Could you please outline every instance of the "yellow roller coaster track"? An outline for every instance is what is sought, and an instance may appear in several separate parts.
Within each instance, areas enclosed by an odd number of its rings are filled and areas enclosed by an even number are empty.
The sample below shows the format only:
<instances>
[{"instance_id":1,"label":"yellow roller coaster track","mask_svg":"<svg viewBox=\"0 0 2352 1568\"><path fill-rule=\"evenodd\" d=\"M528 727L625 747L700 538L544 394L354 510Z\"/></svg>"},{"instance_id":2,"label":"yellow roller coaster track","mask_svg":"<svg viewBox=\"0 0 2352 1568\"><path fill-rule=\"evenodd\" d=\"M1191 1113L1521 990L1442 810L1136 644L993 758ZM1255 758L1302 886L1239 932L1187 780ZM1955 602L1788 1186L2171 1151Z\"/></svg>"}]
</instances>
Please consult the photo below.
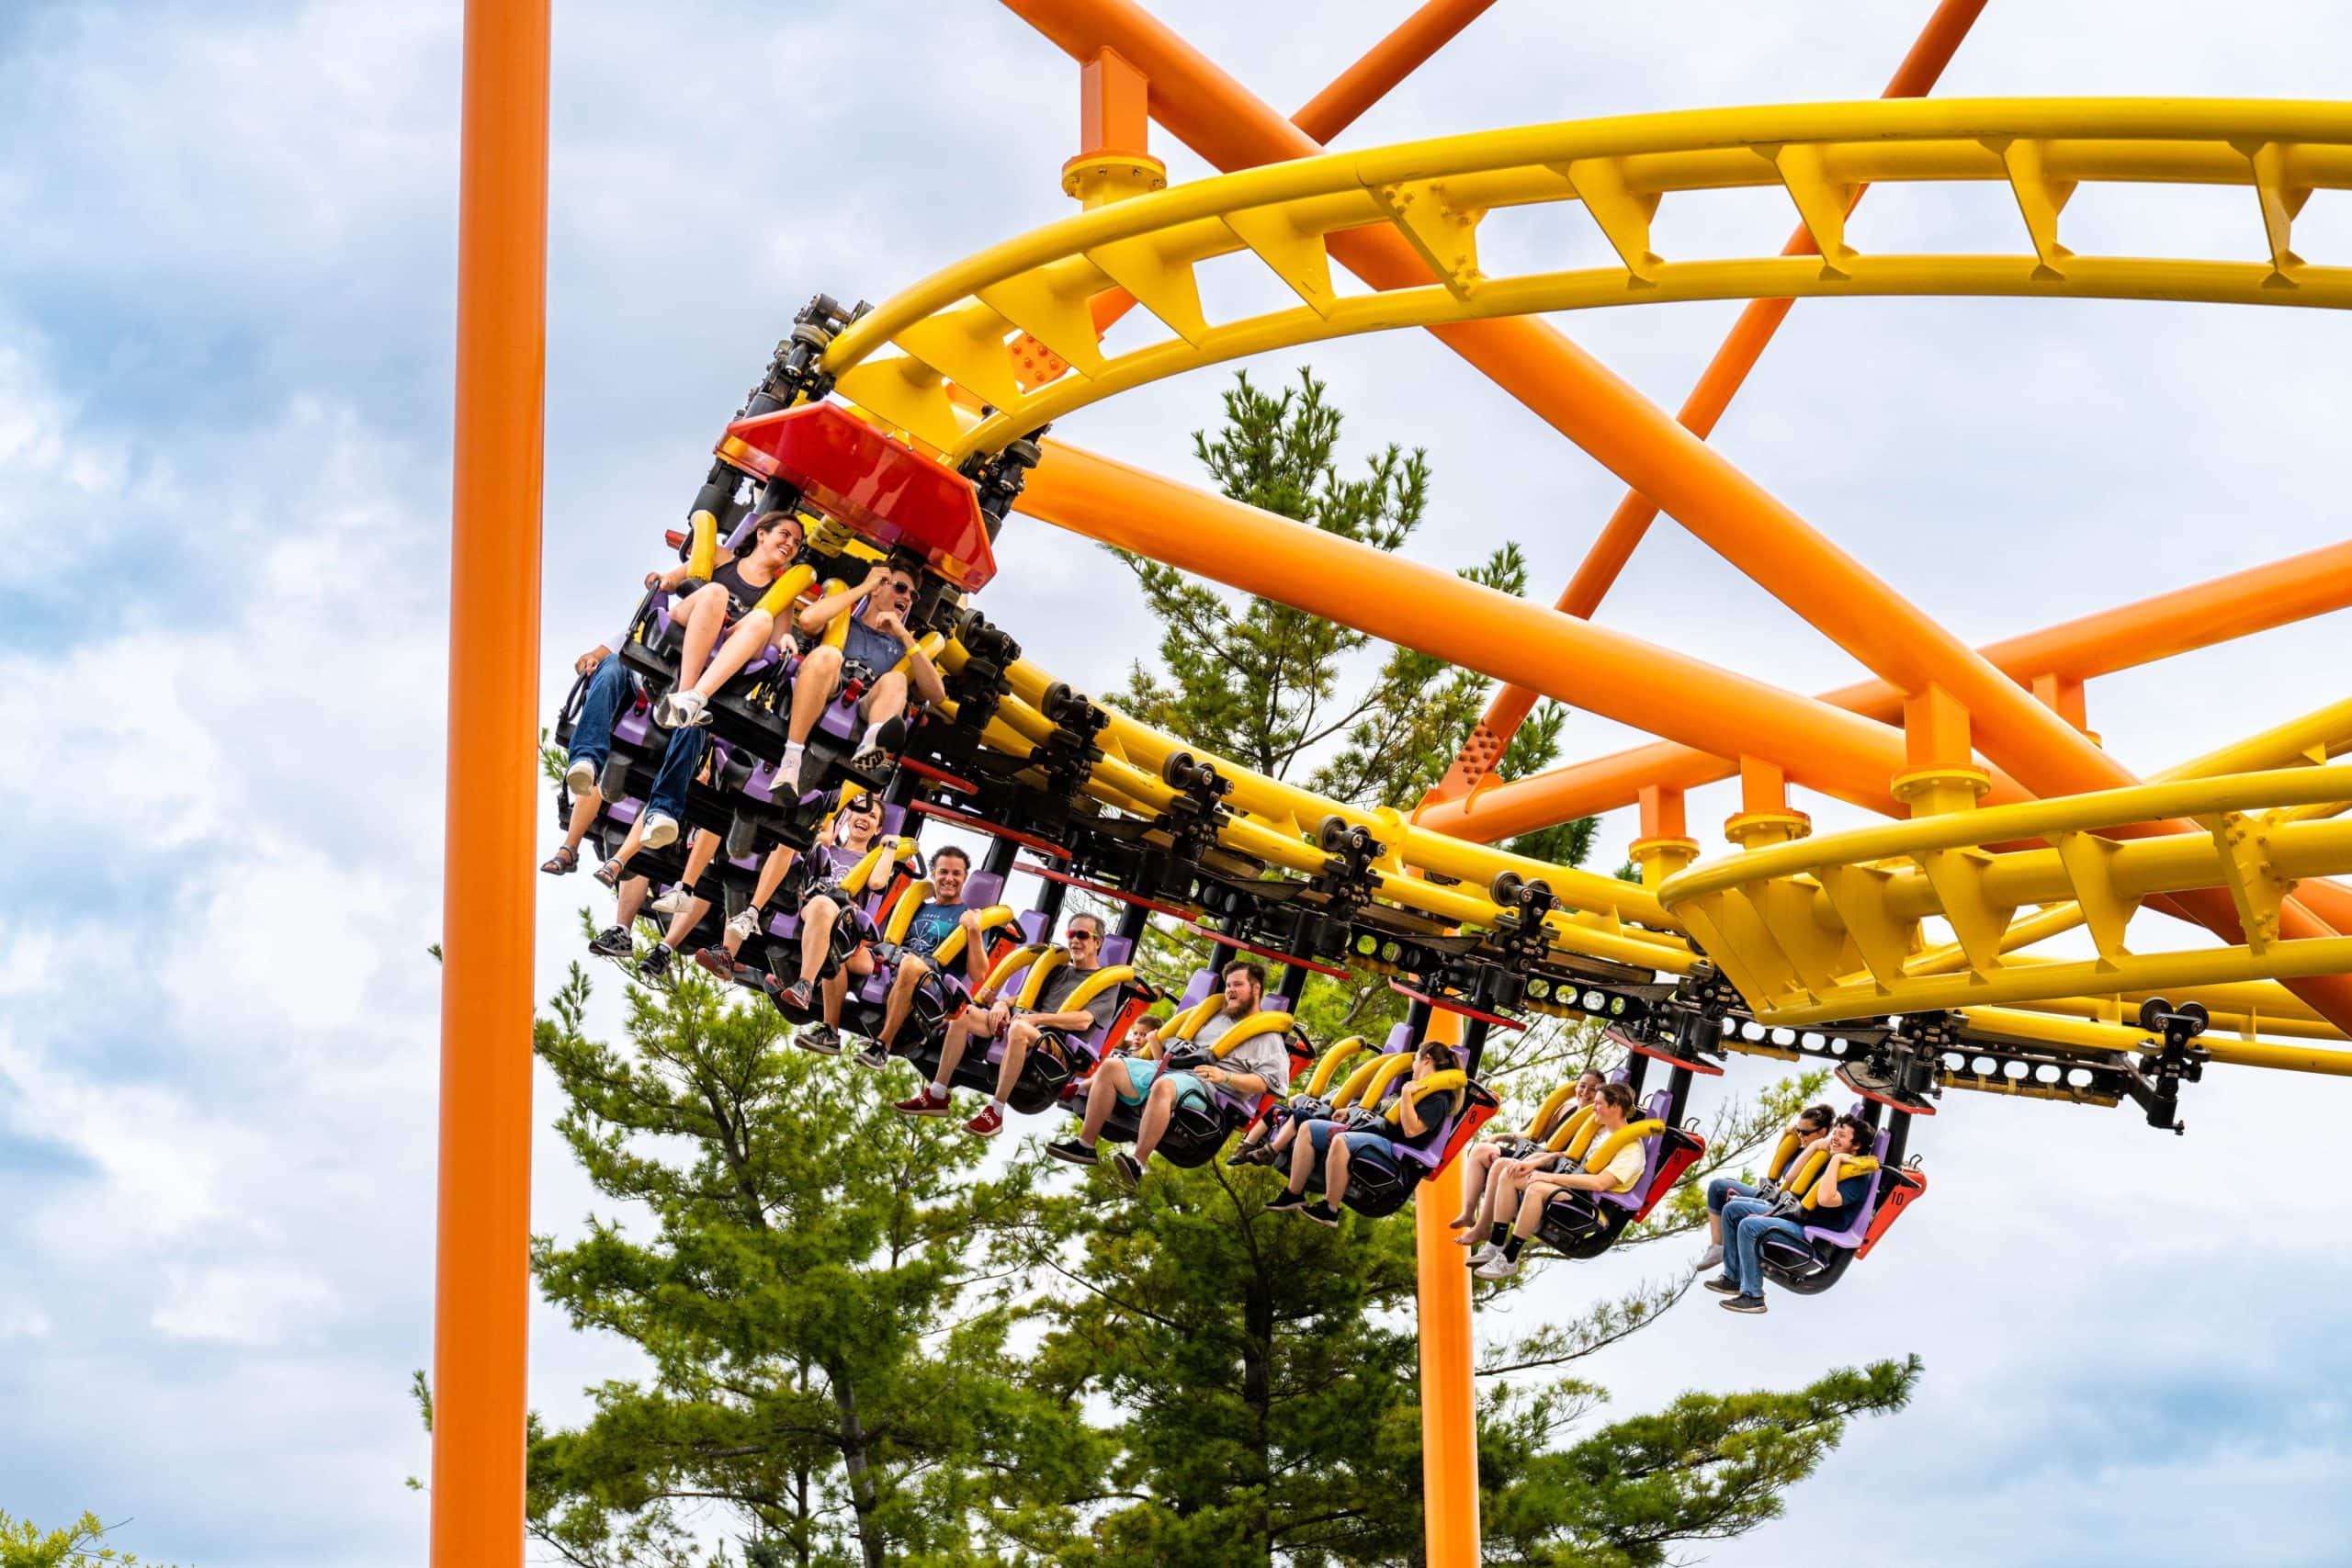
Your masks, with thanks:
<instances>
[{"instance_id":1,"label":"yellow roller coaster track","mask_svg":"<svg viewBox=\"0 0 2352 1568\"><path fill-rule=\"evenodd\" d=\"M2297 879L2352 870L2352 823L2329 819L2352 805L2352 768L2320 768L2186 781L1931 817L1796 840L1716 860L1666 880L1659 898L1698 938L1764 1021L1794 1026L1876 1013L1917 1011L2065 996L2229 983L2352 970L2352 937L2279 941L2278 910ZM2247 939L2244 945L2135 953L2124 942L2127 923L2148 897L2216 886L2229 890ZM2022 907L2075 904L2097 950L2093 959L2016 963L2003 942ZM1913 963L1925 950L1920 922L1931 915L1948 921L1968 963L1956 973L1918 973ZM2109 830L2189 818L2208 831L2118 840ZM2050 847L1991 852L1983 844L2045 840Z\"/></svg>"},{"instance_id":2,"label":"yellow roller coaster track","mask_svg":"<svg viewBox=\"0 0 2352 1568\"><path fill-rule=\"evenodd\" d=\"M1352 333L1571 309L1687 299L1916 294L2179 299L2343 308L2352 304L2352 267L2312 265L2290 249L2291 225L2313 189L2352 187L2352 107L2335 103L2151 100L1897 100L1676 113L1483 132L1256 168L1105 204L978 253L877 306L842 333L824 357L842 398L958 461L1118 391L1236 356ZM1656 892L1428 832L1394 812L1351 808L1210 757L1232 785L1223 846L1264 865L1311 876L1325 868L1315 829L1330 814L1370 829L1382 845L1375 891L1383 901L1460 926L1491 926L1500 913L1482 887L1500 869L1548 881L1565 906L1547 920L1556 954L1672 975L1690 971L1695 936L1769 1025L1801 1025L1908 1010L1973 1008L2049 1044L2120 1050L2124 1002L2160 987L2209 999L2220 1029L2339 1041L2340 1033L2270 980L2352 968L2352 939L2277 941L2276 909L2296 877L2352 870L2352 828L2320 821L2352 797L2333 772L2182 778L2326 757L2303 729L2343 730L2342 714L2328 710L2139 788L1946 815L1755 851L1690 869ZM2059 243L2058 216L2084 181L2243 186L2265 262L2084 255ZM1846 213L1863 183L1998 181L2019 213L2016 254L1866 254L1848 241ZM1663 195L1750 186L1784 189L1823 254L1675 262L1655 251L1651 228ZM1476 231L1494 209L1580 202L1618 259L1611 265L1497 277L1480 268ZM2228 888L2251 934L2241 946L2133 953L2122 928L2143 899L2193 888ZM1159 767L1182 743L1114 712L1086 789L1104 805L1148 818L1169 807ZM1440 281L1346 296L1335 289L1329 239L1374 224L1400 231ZM1199 264L1247 250L1299 296L1299 306L1219 323L1205 319L1196 273ZM1040 709L1050 676L1023 662L986 738L999 750L1023 757L1055 728ZM1128 292L1169 334L1114 353L1102 341L1091 301L1112 289ZM2246 1061L2332 1071L2328 1052L2248 1044ZM2021 951L2087 924L2098 957L2075 960ZM1068 372L1028 380L1032 338L1068 364ZM2187 815L2211 825L2206 835L2163 834L2152 825ZM1981 846L2047 838L2056 848L1996 853ZM1943 919L1956 940L1931 946L1921 921ZM2161 835L2118 843L2115 829Z\"/></svg>"},{"instance_id":3,"label":"yellow roller coaster track","mask_svg":"<svg viewBox=\"0 0 2352 1568\"><path fill-rule=\"evenodd\" d=\"M1952 294L2192 300L2342 308L2352 304L2352 267L2308 265L2290 249L2291 224L2313 189L2352 187L2352 106L2317 101L1897 100L1668 113L1481 132L1255 168L1104 205L976 254L883 303L841 335L825 357L843 396L960 460L1109 395L1222 360L1352 333L1604 306L1712 299ZM2083 182L2242 186L2263 262L2088 255L2060 243L2060 214ZM1857 250L1845 232L1850 196L1861 183L1997 181L2014 197L2020 249L2010 254L1871 254ZM1653 249L1652 223L1664 195L1753 186L1785 189L1822 254L1677 261ZM1498 208L1580 202L1617 257L1616 265L1496 276L1482 269L1476 236L1483 219ZM1441 280L1434 285L1352 295L1336 288L1327 243L1333 233L1384 223L1403 233ZM1206 320L1195 271L1202 263L1246 249L1299 296L1299 306L1219 323ZM1114 288L1128 291L1172 335L1115 352L1100 339L1089 301ZM1068 362L1072 373L1039 387L1023 384L1007 343L1025 333ZM947 390L951 381L996 411L980 418Z\"/></svg>"}]
</instances>

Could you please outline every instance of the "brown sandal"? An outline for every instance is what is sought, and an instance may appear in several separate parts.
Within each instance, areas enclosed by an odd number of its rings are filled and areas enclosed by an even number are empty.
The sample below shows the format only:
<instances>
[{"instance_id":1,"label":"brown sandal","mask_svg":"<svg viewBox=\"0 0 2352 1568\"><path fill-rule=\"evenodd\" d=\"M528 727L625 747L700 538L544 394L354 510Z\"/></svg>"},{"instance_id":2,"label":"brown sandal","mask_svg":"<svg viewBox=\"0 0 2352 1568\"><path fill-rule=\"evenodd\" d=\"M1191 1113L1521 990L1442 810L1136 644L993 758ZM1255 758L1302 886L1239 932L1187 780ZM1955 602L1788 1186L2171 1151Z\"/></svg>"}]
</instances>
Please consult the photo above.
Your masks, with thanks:
<instances>
[{"instance_id":1,"label":"brown sandal","mask_svg":"<svg viewBox=\"0 0 2352 1568\"><path fill-rule=\"evenodd\" d=\"M578 868L579 857L576 848L569 846L560 847L539 869L543 874L552 875L569 874Z\"/></svg>"}]
</instances>

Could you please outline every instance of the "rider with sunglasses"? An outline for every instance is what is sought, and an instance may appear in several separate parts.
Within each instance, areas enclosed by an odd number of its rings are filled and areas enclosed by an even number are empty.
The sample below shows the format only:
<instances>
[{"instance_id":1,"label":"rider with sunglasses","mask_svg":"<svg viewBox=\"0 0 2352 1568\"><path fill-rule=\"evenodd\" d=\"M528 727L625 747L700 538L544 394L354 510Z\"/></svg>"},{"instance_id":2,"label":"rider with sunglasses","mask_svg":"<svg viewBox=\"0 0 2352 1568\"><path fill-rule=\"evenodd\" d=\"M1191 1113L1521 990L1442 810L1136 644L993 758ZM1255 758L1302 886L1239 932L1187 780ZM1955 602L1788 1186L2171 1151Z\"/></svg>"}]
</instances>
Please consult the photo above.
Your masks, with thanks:
<instances>
[{"instance_id":1,"label":"rider with sunglasses","mask_svg":"<svg viewBox=\"0 0 2352 1568\"><path fill-rule=\"evenodd\" d=\"M865 683L857 711L865 727L852 765L863 773L887 764L901 745L910 691L919 704L935 704L946 696L940 675L906 626L916 587L915 572L905 565L877 562L859 583L821 597L800 612L796 625L804 637L820 637L833 620L862 602L840 649L821 642L808 650L794 678L786 747L777 775L776 788L790 794L800 789L805 744L829 704L850 679Z\"/></svg>"},{"instance_id":2,"label":"rider with sunglasses","mask_svg":"<svg viewBox=\"0 0 2352 1568\"><path fill-rule=\"evenodd\" d=\"M1100 917L1083 912L1069 919L1063 939L1070 959L1046 975L1034 1010L1017 1015L1010 999L990 997L984 986L948 1025L936 1077L919 1095L893 1105L903 1114L945 1116L953 1111L948 1084L971 1041L989 1042L1002 1033L1005 1045L991 1101L964 1125L967 1133L985 1138L1001 1133L1010 1095L1032 1050L1047 1031L1069 1036L1092 1032L1110 999L1101 997L1085 1008L1068 1008L1067 999L1101 965L1104 928Z\"/></svg>"}]
</instances>

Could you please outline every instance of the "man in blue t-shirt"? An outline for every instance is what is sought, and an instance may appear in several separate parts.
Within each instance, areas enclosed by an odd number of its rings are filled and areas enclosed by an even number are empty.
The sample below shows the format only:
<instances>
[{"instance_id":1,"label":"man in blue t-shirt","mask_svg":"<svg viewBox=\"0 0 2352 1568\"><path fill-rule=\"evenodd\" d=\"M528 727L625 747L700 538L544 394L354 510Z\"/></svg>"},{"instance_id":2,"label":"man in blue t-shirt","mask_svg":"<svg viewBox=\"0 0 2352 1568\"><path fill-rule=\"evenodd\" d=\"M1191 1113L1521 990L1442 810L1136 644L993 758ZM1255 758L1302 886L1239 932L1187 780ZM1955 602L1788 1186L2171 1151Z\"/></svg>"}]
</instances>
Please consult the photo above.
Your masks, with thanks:
<instances>
[{"instance_id":1,"label":"man in blue t-shirt","mask_svg":"<svg viewBox=\"0 0 2352 1568\"><path fill-rule=\"evenodd\" d=\"M805 744L833 697L854 678L863 685L857 715L866 727L855 750L854 765L864 771L885 764L900 746L910 694L920 704L936 704L946 696L939 673L905 625L918 583L913 571L904 565L876 563L861 582L820 597L799 612L795 626L805 637L821 637L836 617L855 610L840 649L820 642L806 654L793 680L786 743L774 787L785 793L798 792Z\"/></svg>"},{"instance_id":2,"label":"man in blue t-shirt","mask_svg":"<svg viewBox=\"0 0 2352 1568\"><path fill-rule=\"evenodd\" d=\"M1723 1207L1723 1225L1730 1245L1724 1261L1726 1272L1704 1281L1708 1288L1728 1297L1721 1305L1731 1311L1759 1314L1766 1310L1758 1250L1763 1238L1776 1234L1787 1236L1803 1247L1806 1227L1844 1232L1860 1219L1872 1182L1871 1170L1852 1168L1875 1145L1876 1132L1858 1115L1841 1115L1830 1129L1826 1164L1811 1188L1812 1209L1789 1209L1790 1199L1784 1196L1778 1204L1759 1199L1733 1199Z\"/></svg>"},{"instance_id":3,"label":"man in blue t-shirt","mask_svg":"<svg viewBox=\"0 0 2352 1568\"><path fill-rule=\"evenodd\" d=\"M962 960L969 984L976 986L986 978L985 943L978 927L978 912L964 904L964 887L969 873L968 856L960 849L949 844L932 856L930 870L932 895L912 916L894 969L879 1032L858 1052L856 1060L875 1068L887 1065L890 1047L910 1014L915 991L923 978L940 967L934 954L941 944L960 927L966 931Z\"/></svg>"}]
</instances>

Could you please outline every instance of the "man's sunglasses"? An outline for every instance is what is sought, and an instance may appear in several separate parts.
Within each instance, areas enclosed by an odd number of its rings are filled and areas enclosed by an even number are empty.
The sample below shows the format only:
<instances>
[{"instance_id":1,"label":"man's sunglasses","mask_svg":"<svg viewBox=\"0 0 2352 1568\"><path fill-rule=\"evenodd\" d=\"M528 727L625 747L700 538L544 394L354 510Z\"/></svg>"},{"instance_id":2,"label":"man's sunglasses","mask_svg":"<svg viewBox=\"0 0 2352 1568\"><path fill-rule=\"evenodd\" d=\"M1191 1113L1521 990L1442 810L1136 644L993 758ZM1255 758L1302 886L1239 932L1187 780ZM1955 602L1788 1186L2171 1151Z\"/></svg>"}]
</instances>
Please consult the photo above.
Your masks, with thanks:
<instances>
[{"instance_id":1,"label":"man's sunglasses","mask_svg":"<svg viewBox=\"0 0 2352 1568\"><path fill-rule=\"evenodd\" d=\"M1075 931L1068 933L1068 941L1073 942L1098 942L1102 939L1098 933L1083 931Z\"/></svg>"}]
</instances>

